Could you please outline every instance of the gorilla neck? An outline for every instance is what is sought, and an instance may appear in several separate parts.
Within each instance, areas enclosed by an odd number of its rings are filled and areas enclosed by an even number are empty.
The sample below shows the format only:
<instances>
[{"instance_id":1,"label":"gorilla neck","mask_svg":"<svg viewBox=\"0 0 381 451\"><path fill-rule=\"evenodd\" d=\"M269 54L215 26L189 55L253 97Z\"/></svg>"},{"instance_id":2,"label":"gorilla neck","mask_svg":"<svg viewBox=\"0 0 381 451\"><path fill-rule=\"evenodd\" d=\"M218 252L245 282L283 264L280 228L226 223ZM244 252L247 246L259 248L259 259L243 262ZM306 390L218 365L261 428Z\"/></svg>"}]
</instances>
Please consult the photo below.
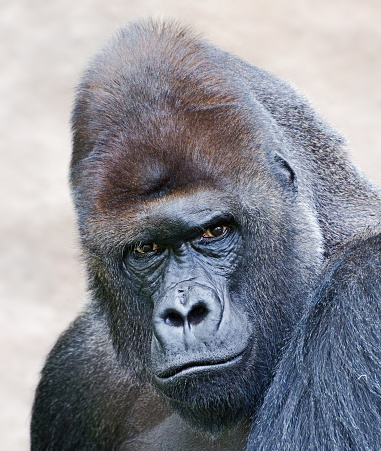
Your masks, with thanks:
<instances>
[{"instance_id":1,"label":"gorilla neck","mask_svg":"<svg viewBox=\"0 0 381 451\"><path fill-rule=\"evenodd\" d=\"M224 435L241 428L245 423L250 423L257 406L248 404L247 400L240 403L235 402L238 400L220 399L211 400L210 399L203 402L198 402L192 405L179 403L174 401L169 401L175 411L184 421L192 427L207 434L208 436L220 439Z\"/></svg>"},{"instance_id":2,"label":"gorilla neck","mask_svg":"<svg viewBox=\"0 0 381 451\"><path fill-rule=\"evenodd\" d=\"M168 417L161 423L144 435L138 438L134 443L134 449L149 450L153 449L162 451L170 449L182 449L198 451L212 451L218 449L222 451L242 451L246 449L251 422L248 420L243 420L236 425L222 430L218 432L211 433L199 428L194 427L182 419L178 414L174 413Z\"/></svg>"}]
</instances>

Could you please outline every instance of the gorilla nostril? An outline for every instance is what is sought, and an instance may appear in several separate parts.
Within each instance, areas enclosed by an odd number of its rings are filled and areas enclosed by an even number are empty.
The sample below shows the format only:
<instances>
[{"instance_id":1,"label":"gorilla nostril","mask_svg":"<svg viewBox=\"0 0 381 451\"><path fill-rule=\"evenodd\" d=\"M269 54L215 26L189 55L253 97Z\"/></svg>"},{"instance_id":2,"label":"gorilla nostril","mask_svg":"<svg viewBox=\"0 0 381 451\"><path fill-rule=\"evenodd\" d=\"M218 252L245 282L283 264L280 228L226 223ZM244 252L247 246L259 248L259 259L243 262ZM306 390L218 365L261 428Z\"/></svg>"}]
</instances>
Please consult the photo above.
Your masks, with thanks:
<instances>
[{"instance_id":1,"label":"gorilla nostril","mask_svg":"<svg viewBox=\"0 0 381 451\"><path fill-rule=\"evenodd\" d=\"M203 321L207 315L208 315L209 311L203 304L198 304L188 313L187 317L188 325L193 326L197 325Z\"/></svg>"},{"instance_id":2,"label":"gorilla nostril","mask_svg":"<svg viewBox=\"0 0 381 451\"><path fill-rule=\"evenodd\" d=\"M164 319L164 321L167 325L175 327L183 327L184 323L184 320L182 316L176 312L174 311L169 311L165 314Z\"/></svg>"}]
</instances>

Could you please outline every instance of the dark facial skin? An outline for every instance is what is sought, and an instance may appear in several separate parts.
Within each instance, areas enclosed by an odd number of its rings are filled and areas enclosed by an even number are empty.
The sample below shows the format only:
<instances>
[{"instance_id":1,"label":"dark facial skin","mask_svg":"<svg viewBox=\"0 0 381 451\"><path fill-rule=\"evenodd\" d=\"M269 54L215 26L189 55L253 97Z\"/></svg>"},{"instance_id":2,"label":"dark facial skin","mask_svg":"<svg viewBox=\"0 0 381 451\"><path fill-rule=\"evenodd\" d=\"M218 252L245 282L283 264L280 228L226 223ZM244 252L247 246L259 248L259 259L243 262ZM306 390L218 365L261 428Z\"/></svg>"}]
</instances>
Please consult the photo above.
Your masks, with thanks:
<instances>
[{"instance_id":1,"label":"dark facial skin","mask_svg":"<svg viewBox=\"0 0 381 451\"><path fill-rule=\"evenodd\" d=\"M140 301L151 307L153 325L150 363L154 384L174 403L190 398L185 387L191 387L202 382L205 392L210 392L219 379L229 374L232 380L238 380L250 356L253 329L248 321L244 306L231 303L231 279L242 256L242 233L228 203L216 198L216 192L202 191L195 196L181 195L166 199L146 211L145 227L139 240L127 246L124 255L125 271ZM197 405L204 395L201 390L200 394L192 393L192 402Z\"/></svg>"}]
</instances>

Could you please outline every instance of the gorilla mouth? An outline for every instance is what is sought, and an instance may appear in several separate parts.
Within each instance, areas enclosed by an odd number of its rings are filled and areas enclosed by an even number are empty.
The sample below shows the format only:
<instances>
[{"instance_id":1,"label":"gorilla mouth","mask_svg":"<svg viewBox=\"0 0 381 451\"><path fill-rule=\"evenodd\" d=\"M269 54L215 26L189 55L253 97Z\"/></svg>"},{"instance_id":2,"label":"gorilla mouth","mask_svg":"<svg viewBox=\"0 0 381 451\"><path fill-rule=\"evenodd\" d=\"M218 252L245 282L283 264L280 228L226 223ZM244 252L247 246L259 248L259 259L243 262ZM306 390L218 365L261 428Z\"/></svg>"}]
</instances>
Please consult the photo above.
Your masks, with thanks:
<instances>
[{"instance_id":1,"label":"gorilla mouth","mask_svg":"<svg viewBox=\"0 0 381 451\"><path fill-rule=\"evenodd\" d=\"M182 365L172 367L156 374L156 378L162 380L168 380L180 376L185 376L200 372L221 370L235 365L243 359L244 351L229 358L219 360L199 361L192 361Z\"/></svg>"}]
</instances>

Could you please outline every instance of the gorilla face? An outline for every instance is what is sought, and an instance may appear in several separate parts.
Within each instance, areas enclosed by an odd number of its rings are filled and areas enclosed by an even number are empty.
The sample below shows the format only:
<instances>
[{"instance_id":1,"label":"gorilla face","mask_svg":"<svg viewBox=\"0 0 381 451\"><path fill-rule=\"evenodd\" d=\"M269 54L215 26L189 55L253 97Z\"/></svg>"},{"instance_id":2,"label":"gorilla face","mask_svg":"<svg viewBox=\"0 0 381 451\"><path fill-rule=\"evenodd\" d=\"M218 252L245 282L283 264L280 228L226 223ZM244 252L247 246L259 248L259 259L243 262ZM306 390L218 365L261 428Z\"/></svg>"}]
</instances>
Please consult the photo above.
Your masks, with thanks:
<instances>
[{"instance_id":1,"label":"gorilla face","mask_svg":"<svg viewBox=\"0 0 381 451\"><path fill-rule=\"evenodd\" d=\"M287 140L272 123L267 111L252 99L243 99L233 80L217 72L209 60L204 79L187 74L183 57L181 72L171 59L161 73L123 74L129 81L117 82L120 72L88 71L80 88L74 115L74 147L71 178L84 251L88 261L90 286L93 291L94 305L106 319L120 362L144 382L152 383L180 413L198 425L214 430L252 414L270 379L281 348L315 282L322 260L321 235L314 212L306 207L309 193L304 187L305 174L289 161Z\"/></svg>"},{"instance_id":2,"label":"gorilla face","mask_svg":"<svg viewBox=\"0 0 381 451\"><path fill-rule=\"evenodd\" d=\"M152 370L157 380L163 387L186 375L200 372L214 365L216 371L222 366L230 366L241 358L251 332L243 317L243 312L235 310L230 301L229 277L234 271L238 258L237 251L241 238L236 225L229 212L212 211L205 201L205 210L192 208L192 198L187 198L180 206L178 201L167 203L164 219L160 210L151 214L152 228L152 235L157 237L157 242L149 241L136 245L125 257L126 270L131 280L137 279L133 286L141 287L146 301L152 303L153 309L152 317L153 329L151 348L151 358ZM165 220L171 216L171 223Z\"/></svg>"},{"instance_id":3,"label":"gorilla face","mask_svg":"<svg viewBox=\"0 0 381 451\"><path fill-rule=\"evenodd\" d=\"M233 298L240 296L232 288L233 276L242 259L242 237L239 223L234 219L236 214L229 204L214 191L203 190L192 195L171 196L155 205L147 212L144 232L141 238L124 251L124 266L127 278L134 288L134 296L150 308L152 331L148 366L156 387L172 401L186 411L190 409L193 416L203 417L214 403L214 412L221 409L222 392L236 393L243 382L242 375L255 349L253 331L242 302L233 302ZM236 399L237 406L245 405L241 399ZM227 411L221 417L226 417Z\"/></svg>"},{"instance_id":4,"label":"gorilla face","mask_svg":"<svg viewBox=\"0 0 381 451\"><path fill-rule=\"evenodd\" d=\"M281 347L296 319L314 275L311 268L319 263L316 257L310 261L308 252L301 253L295 261L295 251L306 239L307 231L312 248L319 245L308 222L291 219L299 207L297 202L289 200L289 182L284 173L284 162L277 157L273 162L280 167L268 176L278 181L271 196L255 180L250 189L255 189L256 204L246 207L247 188L226 178L223 190L210 179L194 185L190 178L190 167L175 174L181 182L188 176L189 188L183 186L166 188L163 183L154 182L154 186L160 186L160 192L133 196L129 208L104 204L104 197L118 192L114 182L121 183L112 171L102 173L102 188L96 197L90 196L94 209L101 208L103 221L99 222L99 210L96 215L97 221L89 217L86 221L86 235L90 258L96 257L94 283L99 306L109 319L111 334L122 363L135 371L141 379L150 381L185 418L212 431L236 422L253 412L269 380ZM273 199L283 199L282 211ZM127 176L125 192L131 191ZM122 159L129 164L125 151Z\"/></svg>"}]
</instances>

